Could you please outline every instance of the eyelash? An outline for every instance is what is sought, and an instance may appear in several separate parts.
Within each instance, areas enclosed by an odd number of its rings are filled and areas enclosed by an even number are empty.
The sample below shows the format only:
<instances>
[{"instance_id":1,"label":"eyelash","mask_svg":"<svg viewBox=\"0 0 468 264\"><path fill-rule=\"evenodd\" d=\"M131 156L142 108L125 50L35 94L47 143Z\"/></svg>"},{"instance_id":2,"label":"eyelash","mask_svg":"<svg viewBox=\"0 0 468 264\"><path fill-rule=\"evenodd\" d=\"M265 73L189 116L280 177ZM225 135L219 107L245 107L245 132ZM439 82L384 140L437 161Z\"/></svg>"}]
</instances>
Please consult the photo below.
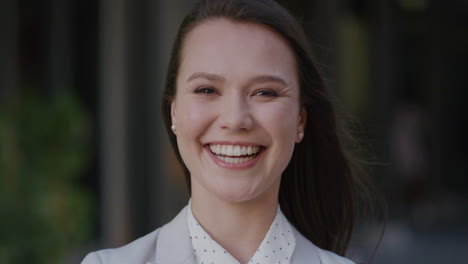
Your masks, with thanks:
<instances>
[{"instance_id":1,"label":"eyelash","mask_svg":"<svg viewBox=\"0 0 468 264\"><path fill-rule=\"evenodd\" d=\"M278 97L278 93L276 91L269 89L266 89L262 90L254 91L253 96L257 95L267 97ZM195 94L203 94L207 95L216 94L217 92L217 90L213 88L204 86L196 89L194 91Z\"/></svg>"},{"instance_id":2,"label":"eyelash","mask_svg":"<svg viewBox=\"0 0 468 264\"><path fill-rule=\"evenodd\" d=\"M254 93L254 95L257 95L269 97L278 97L278 93L276 91L268 89L264 90L259 90ZM262 93L264 94L259 94Z\"/></svg>"},{"instance_id":3,"label":"eyelash","mask_svg":"<svg viewBox=\"0 0 468 264\"><path fill-rule=\"evenodd\" d=\"M216 92L217 91L213 88L204 86L205 87L200 87L195 90L194 93L197 94L215 94Z\"/></svg>"}]
</instances>

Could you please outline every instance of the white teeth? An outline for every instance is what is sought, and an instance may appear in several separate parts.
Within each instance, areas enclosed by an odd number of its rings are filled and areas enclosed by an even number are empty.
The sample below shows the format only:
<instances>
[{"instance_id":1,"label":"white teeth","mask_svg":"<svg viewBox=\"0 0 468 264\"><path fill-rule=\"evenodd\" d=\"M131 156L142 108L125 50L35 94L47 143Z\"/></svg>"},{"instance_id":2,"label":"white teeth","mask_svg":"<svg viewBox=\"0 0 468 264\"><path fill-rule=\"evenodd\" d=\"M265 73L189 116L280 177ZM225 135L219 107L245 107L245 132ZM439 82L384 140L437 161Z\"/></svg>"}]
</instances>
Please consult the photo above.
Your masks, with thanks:
<instances>
[{"instance_id":1,"label":"white teeth","mask_svg":"<svg viewBox=\"0 0 468 264\"><path fill-rule=\"evenodd\" d=\"M233 155L236 156L241 156L241 147L239 146L235 146L233 151Z\"/></svg>"},{"instance_id":2,"label":"white teeth","mask_svg":"<svg viewBox=\"0 0 468 264\"><path fill-rule=\"evenodd\" d=\"M224 155L230 156L234 156L233 149L234 147L231 145L230 145L226 147L226 152L225 152L226 154Z\"/></svg>"},{"instance_id":3,"label":"white teeth","mask_svg":"<svg viewBox=\"0 0 468 264\"><path fill-rule=\"evenodd\" d=\"M220 149L220 153L218 154L222 153L226 153L227 151L227 146L223 145L222 145Z\"/></svg>"},{"instance_id":4,"label":"white teeth","mask_svg":"<svg viewBox=\"0 0 468 264\"><path fill-rule=\"evenodd\" d=\"M260 146L257 145L253 146L252 145L248 146L243 146L235 145L237 146L229 145L210 144L209 146L212 152L216 154L228 156L241 156L257 154L260 150Z\"/></svg>"},{"instance_id":5,"label":"white teeth","mask_svg":"<svg viewBox=\"0 0 468 264\"><path fill-rule=\"evenodd\" d=\"M247 151L246 151L248 155L251 155L252 153L252 146L248 146L247 149Z\"/></svg>"},{"instance_id":6,"label":"white teeth","mask_svg":"<svg viewBox=\"0 0 468 264\"><path fill-rule=\"evenodd\" d=\"M222 160L227 163L231 163L235 164L242 163L246 162L254 158L256 156L252 156L243 158L235 158L222 156L218 156L216 157Z\"/></svg>"}]
</instances>

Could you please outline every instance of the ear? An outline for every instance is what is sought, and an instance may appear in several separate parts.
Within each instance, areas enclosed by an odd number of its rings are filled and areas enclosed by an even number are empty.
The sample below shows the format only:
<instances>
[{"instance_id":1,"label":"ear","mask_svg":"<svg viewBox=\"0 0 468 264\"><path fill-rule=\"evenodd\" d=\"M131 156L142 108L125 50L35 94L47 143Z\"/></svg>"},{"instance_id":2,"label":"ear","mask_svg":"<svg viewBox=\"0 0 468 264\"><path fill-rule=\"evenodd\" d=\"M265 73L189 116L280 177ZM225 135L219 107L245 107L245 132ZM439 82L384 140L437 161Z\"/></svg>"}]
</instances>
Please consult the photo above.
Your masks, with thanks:
<instances>
[{"instance_id":1,"label":"ear","mask_svg":"<svg viewBox=\"0 0 468 264\"><path fill-rule=\"evenodd\" d=\"M304 131L307 119L307 112L305 108L306 107L302 107L299 115L298 122L298 129L301 129L301 131Z\"/></svg>"},{"instance_id":2,"label":"ear","mask_svg":"<svg viewBox=\"0 0 468 264\"><path fill-rule=\"evenodd\" d=\"M174 99L171 104L171 117L172 129L175 135L176 129L175 129L176 127L176 104Z\"/></svg>"},{"instance_id":3,"label":"ear","mask_svg":"<svg viewBox=\"0 0 468 264\"><path fill-rule=\"evenodd\" d=\"M296 143L297 143L301 142L304 136L304 134L307 118L307 112L305 108L303 107L302 107L299 114L298 118L297 127L297 134Z\"/></svg>"}]
</instances>

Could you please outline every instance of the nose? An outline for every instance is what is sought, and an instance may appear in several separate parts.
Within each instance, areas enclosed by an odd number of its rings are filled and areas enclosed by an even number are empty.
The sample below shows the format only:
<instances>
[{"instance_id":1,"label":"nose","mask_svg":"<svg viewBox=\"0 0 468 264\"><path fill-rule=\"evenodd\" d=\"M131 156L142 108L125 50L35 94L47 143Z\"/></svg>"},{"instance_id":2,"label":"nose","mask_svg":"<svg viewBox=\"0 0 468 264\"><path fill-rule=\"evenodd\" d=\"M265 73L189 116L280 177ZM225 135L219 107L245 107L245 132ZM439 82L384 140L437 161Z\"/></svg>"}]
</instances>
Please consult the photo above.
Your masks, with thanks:
<instances>
[{"instance_id":1,"label":"nose","mask_svg":"<svg viewBox=\"0 0 468 264\"><path fill-rule=\"evenodd\" d=\"M250 107L246 99L239 95L233 95L231 96L225 96L225 97L222 103L220 116L218 117L218 121L220 128L227 130L236 131L244 131L252 129L253 121Z\"/></svg>"}]
</instances>

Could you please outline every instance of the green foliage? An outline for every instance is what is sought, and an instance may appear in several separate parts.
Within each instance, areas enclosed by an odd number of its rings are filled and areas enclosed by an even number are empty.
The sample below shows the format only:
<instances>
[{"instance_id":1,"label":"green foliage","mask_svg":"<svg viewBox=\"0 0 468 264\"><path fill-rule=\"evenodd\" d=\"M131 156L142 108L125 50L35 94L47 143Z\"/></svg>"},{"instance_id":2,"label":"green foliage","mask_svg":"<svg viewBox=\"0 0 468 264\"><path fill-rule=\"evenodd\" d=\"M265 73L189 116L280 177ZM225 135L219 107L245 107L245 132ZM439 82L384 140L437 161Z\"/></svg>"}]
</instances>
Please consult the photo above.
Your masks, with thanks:
<instances>
[{"instance_id":1,"label":"green foliage","mask_svg":"<svg viewBox=\"0 0 468 264\"><path fill-rule=\"evenodd\" d=\"M77 178L87 165L90 152L89 138L89 124L87 116L75 97L69 94L62 95L49 99L30 94L21 98L21 102L9 107L0 106L0 263L46 263L50 264L63 263L64 256L73 248L87 239L91 231L92 207L92 196L78 185Z\"/></svg>"}]
</instances>

